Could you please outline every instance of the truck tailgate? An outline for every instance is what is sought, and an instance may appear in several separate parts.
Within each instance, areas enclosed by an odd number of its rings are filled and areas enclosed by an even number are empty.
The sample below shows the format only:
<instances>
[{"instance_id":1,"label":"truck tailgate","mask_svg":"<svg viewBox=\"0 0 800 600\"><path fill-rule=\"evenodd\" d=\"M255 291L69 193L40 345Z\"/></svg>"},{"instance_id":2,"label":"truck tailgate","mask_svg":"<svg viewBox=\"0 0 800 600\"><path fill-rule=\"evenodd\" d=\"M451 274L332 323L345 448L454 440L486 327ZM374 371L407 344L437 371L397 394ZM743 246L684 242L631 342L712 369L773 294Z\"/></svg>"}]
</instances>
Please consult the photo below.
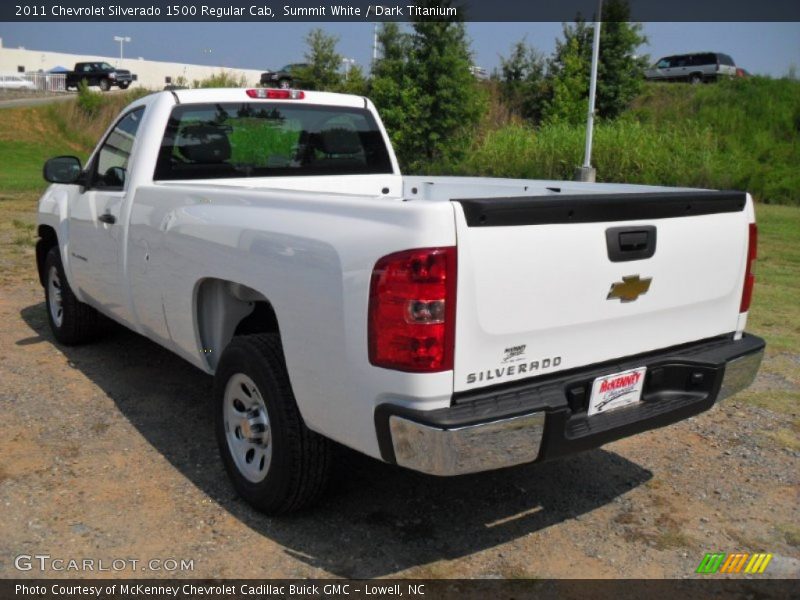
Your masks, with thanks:
<instances>
[{"instance_id":1,"label":"truck tailgate","mask_svg":"<svg viewBox=\"0 0 800 600\"><path fill-rule=\"evenodd\" d=\"M752 211L744 192L678 192L600 194L545 197L454 199L458 245L458 287L454 391L458 392L561 371L733 332L737 329Z\"/></svg>"}]
</instances>

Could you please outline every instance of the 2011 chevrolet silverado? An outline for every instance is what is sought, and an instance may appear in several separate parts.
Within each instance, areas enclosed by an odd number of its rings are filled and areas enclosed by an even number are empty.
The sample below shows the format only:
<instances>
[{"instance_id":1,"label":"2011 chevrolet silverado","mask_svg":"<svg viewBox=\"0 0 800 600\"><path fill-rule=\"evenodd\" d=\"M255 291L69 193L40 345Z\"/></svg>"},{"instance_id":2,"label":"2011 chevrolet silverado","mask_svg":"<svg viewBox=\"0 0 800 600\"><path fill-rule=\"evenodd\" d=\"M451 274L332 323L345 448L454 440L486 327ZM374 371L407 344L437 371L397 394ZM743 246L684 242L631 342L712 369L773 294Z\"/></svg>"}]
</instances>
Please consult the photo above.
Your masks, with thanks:
<instances>
[{"instance_id":1,"label":"2011 chevrolet silverado","mask_svg":"<svg viewBox=\"0 0 800 600\"><path fill-rule=\"evenodd\" d=\"M270 514L307 506L322 494L331 464L332 443L337 442L387 462L435 475L458 475L553 458L687 418L751 384L765 350L763 339L744 333L753 288L757 233L752 199L747 193L627 185L504 179L403 176L374 105L364 97L284 89L211 89L159 92L133 102L110 127L84 167L76 157L56 157L45 163L44 176L51 184L39 202L36 257L53 335L63 345L95 340L104 318L111 318L167 348L214 377L215 426L221 457L236 489L249 503Z\"/></svg>"}]
</instances>

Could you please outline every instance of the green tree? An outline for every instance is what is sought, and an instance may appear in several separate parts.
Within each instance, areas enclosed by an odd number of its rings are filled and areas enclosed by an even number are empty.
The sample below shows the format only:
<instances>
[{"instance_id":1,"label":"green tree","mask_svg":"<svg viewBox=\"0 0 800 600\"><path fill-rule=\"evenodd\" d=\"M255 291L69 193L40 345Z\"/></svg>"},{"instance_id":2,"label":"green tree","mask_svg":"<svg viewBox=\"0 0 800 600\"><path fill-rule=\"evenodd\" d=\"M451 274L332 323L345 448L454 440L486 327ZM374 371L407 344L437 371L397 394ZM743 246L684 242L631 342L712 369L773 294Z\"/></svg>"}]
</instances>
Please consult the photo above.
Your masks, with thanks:
<instances>
[{"instance_id":1,"label":"green tree","mask_svg":"<svg viewBox=\"0 0 800 600\"><path fill-rule=\"evenodd\" d=\"M299 70L297 76L303 83L303 87L307 89L327 91L334 91L340 88L342 78L340 70L342 57L337 51L338 36L328 35L322 30L317 28L310 31L306 38L308 50L304 55L308 66Z\"/></svg>"},{"instance_id":2,"label":"green tree","mask_svg":"<svg viewBox=\"0 0 800 600\"><path fill-rule=\"evenodd\" d=\"M411 37L411 52L408 64L409 74L416 90L419 114L414 126L414 135L408 137L403 151L405 159L412 170L419 170L434 162L447 164L459 160L465 150L485 108L484 95L479 93L475 79L470 70L472 58L464 24L461 20L443 21L422 17L413 24L414 32ZM421 0L417 5L448 7L452 5L452 0Z\"/></svg>"},{"instance_id":3,"label":"green tree","mask_svg":"<svg viewBox=\"0 0 800 600\"><path fill-rule=\"evenodd\" d=\"M368 95L369 87L369 81L365 75L360 65L351 65L347 71L347 76L342 78L336 91L347 94L352 94L362 96Z\"/></svg>"},{"instance_id":4,"label":"green tree","mask_svg":"<svg viewBox=\"0 0 800 600\"><path fill-rule=\"evenodd\" d=\"M641 24L629 22L630 12L627 0L607 0L603 5L596 99L596 113L603 118L614 118L623 112L640 90L647 61L647 56L636 57L637 48L648 41L642 33ZM573 24L565 24L563 30L564 39L556 41L556 49L549 63L552 95L545 112L546 118L556 118L573 122L579 122L584 119L587 108L591 62L593 27L578 16ZM579 108L584 107L581 117Z\"/></svg>"},{"instance_id":5,"label":"green tree","mask_svg":"<svg viewBox=\"0 0 800 600\"><path fill-rule=\"evenodd\" d=\"M644 72L648 63L648 56L636 56L637 49L648 41L643 34L641 23L630 23L630 9L626 0L607 0L603 7L603 23L601 27L600 44L600 54L598 66L598 91L596 101L597 112L601 117L614 118L623 112L640 92L644 81Z\"/></svg>"},{"instance_id":6,"label":"green tree","mask_svg":"<svg viewBox=\"0 0 800 600\"><path fill-rule=\"evenodd\" d=\"M409 64L411 53L411 36L403 31L397 23L387 22L382 25L378 32L378 42L380 57L373 66L370 90L370 97L378 109L399 159L403 167L407 165L405 149L411 147L414 134L414 125L420 121L419 105L417 101L417 89L410 73Z\"/></svg>"},{"instance_id":7,"label":"green tree","mask_svg":"<svg viewBox=\"0 0 800 600\"><path fill-rule=\"evenodd\" d=\"M542 112L549 93L549 84L545 77L546 73L546 60L543 54L535 48L520 40L514 45L508 58L501 57L500 70L497 77L501 83L501 95L508 108L514 113L526 119L537 121L541 119Z\"/></svg>"},{"instance_id":8,"label":"green tree","mask_svg":"<svg viewBox=\"0 0 800 600\"><path fill-rule=\"evenodd\" d=\"M584 121L588 110L588 72L578 36L567 37L563 45L557 48L557 66L553 69L550 98L545 102L543 113L544 120L552 122L564 122L574 124Z\"/></svg>"},{"instance_id":9,"label":"green tree","mask_svg":"<svg viewBox=\"0 0 800 600\"><path fill-rule=\"evenodd\" d=\"M421 172L432 164L450 165L459 160L468 146L485 106L485 94L481 93L470 70L472 59L463 21L438 21L422 17L413 23L413 32L404 33L396 23L386 23L380 28L378 41L382 52L374 67L371 88L371 97L380 111L402 167L406 171ZM451 0L424 0L417 5L451 6Z\"/></svg>"}]
</instances>

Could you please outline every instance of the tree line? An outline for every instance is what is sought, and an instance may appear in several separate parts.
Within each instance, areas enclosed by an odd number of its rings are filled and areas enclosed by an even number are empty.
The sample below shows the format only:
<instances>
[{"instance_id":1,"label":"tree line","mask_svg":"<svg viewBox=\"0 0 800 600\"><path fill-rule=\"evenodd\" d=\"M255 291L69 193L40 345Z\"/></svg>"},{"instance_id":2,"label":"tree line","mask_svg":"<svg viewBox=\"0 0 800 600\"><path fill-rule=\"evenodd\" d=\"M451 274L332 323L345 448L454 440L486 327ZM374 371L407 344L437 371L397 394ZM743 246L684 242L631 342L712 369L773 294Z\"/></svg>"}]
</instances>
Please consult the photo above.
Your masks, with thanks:
<instances>
[{"instance_id":1,"label":"tree line","mask_svg":"<svg viewBox=\"0 0 800 600\"><path fill-rule=\"evenodd\" d=\"M378 32L379 57L373 65L369 76L358 66L351 66L344 76L341 69L343 56L337 51L338 38L316 28L307 35L306 68L297 75L305 88L365 95L371 98L379 110L404 171L419 172L434 164L452 164L459 161L468 148L488 108L491 94L496 93L507 111L516 118L535 124L556 122L579 123L586 119L593 27L579 15L572 23L566 23L552 55L546 56L524 38L515 44L488 82L479 82L472 74L473 57L464 22L459 20L444 21L420 18L412 22L410 30L395 23L383 23ZM640 24L628 22L629 8L626 0L608 0L603 6L596 106L598 119L613 119L623 112L641 89L647 57L636 55L637 49L647 41ZM452 0L429 0L430 5L449 6Z\"/></svg>"}]
</instances>

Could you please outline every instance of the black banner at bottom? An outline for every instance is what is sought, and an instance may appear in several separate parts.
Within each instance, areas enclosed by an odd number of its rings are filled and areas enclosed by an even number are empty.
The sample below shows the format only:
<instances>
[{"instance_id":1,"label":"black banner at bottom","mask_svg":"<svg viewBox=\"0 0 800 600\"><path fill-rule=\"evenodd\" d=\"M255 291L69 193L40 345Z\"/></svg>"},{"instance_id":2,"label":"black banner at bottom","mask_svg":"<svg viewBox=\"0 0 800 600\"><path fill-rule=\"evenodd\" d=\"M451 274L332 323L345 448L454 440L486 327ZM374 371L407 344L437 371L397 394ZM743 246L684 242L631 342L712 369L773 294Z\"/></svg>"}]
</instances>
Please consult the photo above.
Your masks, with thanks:
<instances>
[{"instance_id":1,"label":"black banner at bottom","mask_svg":"<svg viewBox=\"0 0 800 600\"><path fill-rule=\"evenodd\" d=\"M49 579L0 580L0 599L83 600L91 598L101 600L173 600L177 599L268 600L383 600L391 598L406 598L412 600L491 600L533 598L574 600L619 600L629 598L645 598L652 600L663 598L733 598L786 599L800 596L800 585L797 580L744 578L730 579L647 580L502 580L420 580L406 579L360 580L327 579L313 580L202 580L177 579L127 580L104 579L62 580Z\"/></svg>"}]
</instances>

